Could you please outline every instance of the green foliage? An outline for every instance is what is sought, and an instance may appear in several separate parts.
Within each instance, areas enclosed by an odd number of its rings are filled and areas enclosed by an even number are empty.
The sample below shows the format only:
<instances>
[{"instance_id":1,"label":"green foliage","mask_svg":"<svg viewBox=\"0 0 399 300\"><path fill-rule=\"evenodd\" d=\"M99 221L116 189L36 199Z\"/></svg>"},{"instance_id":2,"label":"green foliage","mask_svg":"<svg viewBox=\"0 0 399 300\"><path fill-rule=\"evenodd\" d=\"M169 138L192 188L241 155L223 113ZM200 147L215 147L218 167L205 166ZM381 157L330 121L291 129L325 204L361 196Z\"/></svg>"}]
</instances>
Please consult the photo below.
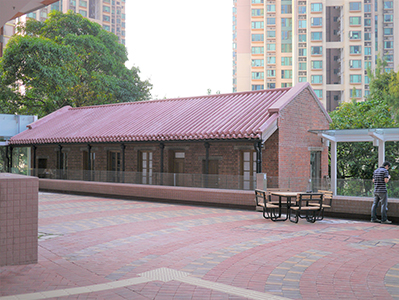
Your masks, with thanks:
<instances>
[{"instance_id":1,"label":"green foliage","mask_svg":"<svg viewBox=\"0 0 399 300\"><path fill-rule=\"evenodd\" d=\"M124 66L127 59L126 49L123 45L119 44L116 36L102 29L99 24L92 22L78 14L70 12L63 14L54 10L44 22L29 19L25 26L19 26L18 31L24 35L15 35L8 43L0 63L0 113L13 113L43 116L66 105L74 107L122 102L136 101L149 99L151 84L147 81L141 81L139 75L139 69L135 67L129 69Z\"/></svg>"},{"instance_id":2,"label":"green foliage","mask_svg":"<svg viewBox=\"0 0 399 300\"><path fill-rule=\"evenodd\" d=\"M354 101L343 103L334 111L330 113L332 120L330 127L332 129L350 129L373 128L387 128L398 127L398 123L393 119L390 107L387 103L382 100L371 98L370 100L359 102ZM337 165L337 177L341 179L354 178L371 179L374 171L378 163L378 148L374 147L372 142L342 142L337 144L337 154L338 158ZM398 170L399 162L396 162L399 152L398 143L394 142L386 142L386 159L392 163L394 167L390 172L393 178L399 178Z\"/></svg>"}]
</instances>

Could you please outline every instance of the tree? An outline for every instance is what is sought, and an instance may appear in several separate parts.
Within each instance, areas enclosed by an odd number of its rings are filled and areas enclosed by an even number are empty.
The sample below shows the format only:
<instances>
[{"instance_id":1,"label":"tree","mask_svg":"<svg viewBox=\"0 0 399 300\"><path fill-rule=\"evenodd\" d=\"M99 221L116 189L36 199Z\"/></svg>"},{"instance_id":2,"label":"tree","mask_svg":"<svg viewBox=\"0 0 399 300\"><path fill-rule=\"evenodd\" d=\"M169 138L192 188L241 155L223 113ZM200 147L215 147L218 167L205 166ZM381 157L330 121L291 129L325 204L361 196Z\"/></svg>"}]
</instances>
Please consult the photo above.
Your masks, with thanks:
<instances>
[{"instance_id":1,"label":"tree","mask_svg":"<svg viewBox=\"0 0 399 300\"><path fill-rule=\"evenodd\" d=\"M392 118L391 110L388 104L381 100L377 100L372 98L370 100L359 102L354 101L341 103L337 110L330 113L332 120L330 127L332 129L349 129L372 128L384 128L397 127L398 123ZM342 179L349 178L354 178L371 179L374 170L377 166L378 160L378 152L371 142L343 142L337 144L337 154L338 158L337 169L337 177ZM399 157L398 142L390 142L386 144L387 160L396 165L396 157ZM394 167L391 173L393 178L399 177Z\"/></svg>"},{"instance_id":2,"label":"tree","mask_svg":"<svg viewBox=\"0 0 399 300\"><path fill-rule=\"evenodd\" d=\"M14 35L7 45L3 56L0 60L0 113L16 113L43 116L66 105L74 107L132 101L147 100L150 96L149 92L152 86L147 80L141 81L139 75L139 69L135 67L128 69L125 65L127 54L125 46L119 44L115 35L102 29L99 24L92 22L78 14L71 12L64 14L54 10L44 22L29 19L26 24L18 27L19 35Z\"/></svg>"}]
</instances>

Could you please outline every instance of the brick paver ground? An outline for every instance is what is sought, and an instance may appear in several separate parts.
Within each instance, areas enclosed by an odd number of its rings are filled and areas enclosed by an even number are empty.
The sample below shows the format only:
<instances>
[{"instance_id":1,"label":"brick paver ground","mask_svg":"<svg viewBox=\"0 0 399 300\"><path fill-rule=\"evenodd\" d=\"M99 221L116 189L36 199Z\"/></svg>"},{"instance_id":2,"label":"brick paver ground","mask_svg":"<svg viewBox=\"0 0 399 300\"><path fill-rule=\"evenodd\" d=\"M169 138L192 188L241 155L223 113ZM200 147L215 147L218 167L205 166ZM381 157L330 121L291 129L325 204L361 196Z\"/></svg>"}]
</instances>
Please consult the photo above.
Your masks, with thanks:
<instances>
[{"instance_id":1,"label":"brick paver ground","mask_svg":"<svg viewBox=\"0 0 399 300\"><path fill-rule=\"evenodd\" d=\"M399 299L399 226L329 218L312 224L300 219L298 224L265 220L260 212L138 201L132 201L94 197L44 193L39 194L39 263L30 265L0 267L0 300L11 299L223 299Z\"/></svg>"}]
</instances>

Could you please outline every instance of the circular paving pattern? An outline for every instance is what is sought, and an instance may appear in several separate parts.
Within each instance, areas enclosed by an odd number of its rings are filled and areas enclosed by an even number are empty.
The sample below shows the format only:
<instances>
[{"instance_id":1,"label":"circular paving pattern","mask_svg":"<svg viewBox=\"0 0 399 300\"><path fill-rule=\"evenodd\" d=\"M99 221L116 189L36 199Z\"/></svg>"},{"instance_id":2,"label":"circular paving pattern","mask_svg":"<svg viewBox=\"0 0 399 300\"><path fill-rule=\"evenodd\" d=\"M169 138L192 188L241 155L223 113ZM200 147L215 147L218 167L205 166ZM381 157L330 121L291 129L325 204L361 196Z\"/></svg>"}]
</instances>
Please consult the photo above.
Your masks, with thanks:
<instances>
[{"instance_id":1,"label":"circular paving pattern","mask_svg":"<svg viewBox=\"0 0 399 300\"><path fill-rule=\"evenodd\" d=\"M0 299L258 299L399 299L399 226L329 218L312 224L302 220L295 224L288 221L275 223L262 217L262 213L254 211L234 210L119 199L45 193L39 193L39 263L31 265L0 267Z\"/></svg>"}]
</instances>

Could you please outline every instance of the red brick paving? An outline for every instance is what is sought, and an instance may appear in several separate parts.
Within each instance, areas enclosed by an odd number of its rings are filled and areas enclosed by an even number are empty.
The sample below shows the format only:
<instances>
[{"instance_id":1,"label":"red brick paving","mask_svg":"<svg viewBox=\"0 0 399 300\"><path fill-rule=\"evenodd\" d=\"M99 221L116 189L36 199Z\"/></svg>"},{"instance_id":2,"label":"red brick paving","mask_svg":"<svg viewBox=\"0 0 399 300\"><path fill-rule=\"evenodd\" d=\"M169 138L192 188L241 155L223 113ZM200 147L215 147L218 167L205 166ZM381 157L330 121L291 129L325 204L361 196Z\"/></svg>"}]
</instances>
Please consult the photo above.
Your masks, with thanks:
<instances>
[{"instance_id":1,"label":"red brick paving","mask_svg":"<svg viewBox=\"0 0 399 300\"><path fill-rule=\"evenodd\" d=\"M193 277L202 279L209 283L209 289L173 280L164 282L157 280L94 292L54 298L54 299L245 299L245 296L235 295L213 289L210 283L220 283L245 290L263 292L266 300L271 294L291 299L399 299L399 275L397 286L387 287L386 273L398 274L397 267L399 263L399 226L336 219L329 219L311 224L303 220L296 224L285 222L274 223L263 218L261 212L221 209L195 206L77 196L53 194L39 194L41 218L39 222L39 232L46 234L48 230L56 228L59 232L39 238L39 263L34 265L0 267L0 300L7 299L2 297L30 293L62 290L74 287L83 287L139 277L141 273L161 268L166 268L188 273ZM92 202L99 202L93 208ZM73 202L73 206L64 207ZM118 209L106 209L111 206Z\"/></svg>"}]
</instances>

